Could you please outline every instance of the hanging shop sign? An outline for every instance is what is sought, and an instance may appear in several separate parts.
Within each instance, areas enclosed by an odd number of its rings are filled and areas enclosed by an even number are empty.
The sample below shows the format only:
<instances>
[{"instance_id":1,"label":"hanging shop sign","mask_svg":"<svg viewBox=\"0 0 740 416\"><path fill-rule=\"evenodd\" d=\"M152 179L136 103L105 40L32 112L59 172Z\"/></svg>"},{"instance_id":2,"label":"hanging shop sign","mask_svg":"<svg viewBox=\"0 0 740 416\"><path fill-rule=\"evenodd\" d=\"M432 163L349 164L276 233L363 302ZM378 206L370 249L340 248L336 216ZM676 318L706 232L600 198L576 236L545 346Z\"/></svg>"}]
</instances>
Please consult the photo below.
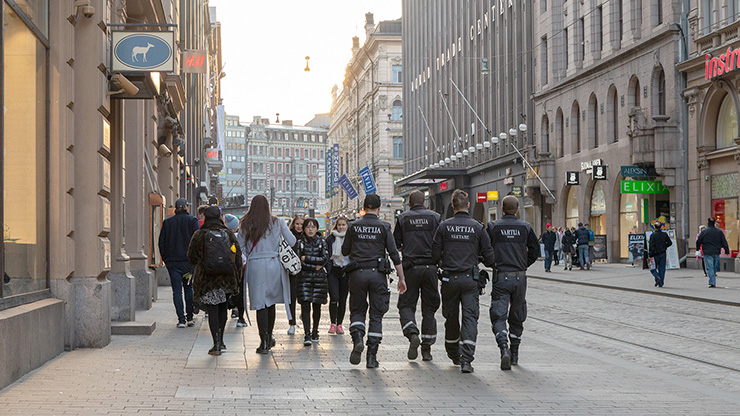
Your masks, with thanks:
<instances>
[{"instance_id":1,"label":"hanging shop sign","mask_svg":"<svg viewBox=\"0 0 740 416\"><path fill-rule=\"evenodd\" d=\"M339 192L339 177L340 179L339 170L340 165L339 160L339 144L334 143L332 151L332 171L331 171L333 187L332 188L332 195L337 195Z\"/></svg>"},{"instance_id":2,"label":"hanging shop sign","mask_svg":"<svg viewBox=\"0 0 740 416\"><path fill-rule=\"evenodd\" d=\"M347 194L350 199L351 200L357 197L358 195L356 190L353 186L350 180L347 176L346 174L340 177L338 181L339 184L344 190Z\"/></svg>"},{"instance_id":3,"label":"hanging shop sign","mask_svg":"<svg viewBox=\"0 0 740 416\"><path fill-rule=\"evenodd\" d=\"M487 193L483 192L478 192L476 195L476 202L481 203L483 203L487 201Z\"/></svg>"},{"instance_id":4,"label":"hanging shop sign","mask_svg":"<svg viewBox=\"0 0 740 416\"><path fill-rule=\"evenodd\" d=\"M517 197L521 197L523 194L522 186L513 186L512 189L512 195Z\"/></svg>"},{"instance_id":5,"label":"hanging shop sign","mask_svg":"<svg viewBox=\"0 0 740 416\"><path fill-rule=\"evenodd\" d=\"M208 54L206 50L189 50L183 52L182 57L182 68L184 73L197 73L204 74L208 72L208 68L207 59Z\"/></svg>"},{"instance_id":6,"label":"hanging shop sign","mask_svg":"<svg viewBox=\"0 0 740 416\"><path fill-rule=\"evenodd\" d=\"M490 201L495 201L499 199L499 195L498 191L488 191L487 194L487 199Z\"/></svg>"},{"instance_id":7,"label":"hanging shop sign","mask_svg":"<svg viewBox=\"0 0 740 416\"><path fill-rule=\"evenodd\" d=\"M605 165L597 165L593 167L593 179L596 180L607 180L607 176L606 172L607 170Z\"/></svg>"},{"instance_id":8,"label":"hanging shop sign","mask_svg":"<svg viewBox=\"0 0 740 416\"><path fill-rule=\"evenodd\" d=\"M174 56L175 45L174 32L150 32L128 31L111 31L112 49L111 72L121 72L125 73L138 72L174 72L175 61Z\"/></svg>"},{"instance_id":9,"label":"hanging shop sign","mask_svg":"<svg viewBox=\"0 0 740 416\"><path fill-rule=\"evenodd\" d=\"M579 177L580 173L579 171L568 171L566 175L566 181L567 185L579 185L580 183Z\"/></svg>"},{"instance_id":10,"label":"hanging shop sign","mask_svg":"<svg viewBox=\"0 0 740 416\"><path fill-rule=\"evenodd\" d=\"M325 198L330 198L333 194L333 187L334 187L332 171L332 154L331 150L326 152L325 169Z\"/></svg>"},{"instance_id":11,"label":"hanging shop sign","mask_svg":"<svg viewBox=\"0 0 740 416\"><path fill-rule=\"evenodd\" d=\"M359 172L360 176L361 176L364 189L366 195L369 194L375 193L377 190L374 180L370 171L369 167L363 167Z\"/></svg>"},{"instance_id":12,"label":"hanging shop sign","mask_svg":"<svg viewBox=\"0 0 740 416\"><path fill-rule=\"evenodd\" d=\"M620 170L621 176L626 177L654 177L658 176L657 172L656 172L654 167L649 167L645 168L636 166L621 166Z\"/></svg>"},{"instance_id":13,"label":"hanging shop sign","mask_svg":"<svg viewBox=\"0 0 740 416\"><path fill-rule=\"evenodd\" d=\"M591 170L594 166L599 166L603 164L603 161L600 159L596 159L592 161L582 162L581 163L581 170L583 171L587 171Z\"/></svg>"},{"instance_id":14,"label":"hanging shop sign","mask_svg":"<svg viewBox=\"0 0 740 416\"><path fill-rule=\"evenodd\" d=\"M623 194L635 193L640 194L669 194L670 190L667 186L663 185L661 181L638 181L622 180L620 186L620 193Z\"/></svg>"}]
</instances>

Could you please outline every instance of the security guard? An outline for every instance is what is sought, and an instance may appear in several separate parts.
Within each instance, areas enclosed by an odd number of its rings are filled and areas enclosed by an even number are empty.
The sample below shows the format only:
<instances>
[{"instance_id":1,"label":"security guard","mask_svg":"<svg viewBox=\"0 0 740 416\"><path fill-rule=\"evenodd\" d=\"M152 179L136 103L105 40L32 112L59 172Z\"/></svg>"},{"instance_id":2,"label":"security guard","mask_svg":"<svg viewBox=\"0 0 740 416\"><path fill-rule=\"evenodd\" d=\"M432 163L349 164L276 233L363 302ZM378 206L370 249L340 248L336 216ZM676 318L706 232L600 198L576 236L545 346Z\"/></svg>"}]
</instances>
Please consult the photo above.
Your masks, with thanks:
<instances>
[{"instance_id":1,"label":"security guard","mask_svg":"<svg viewBox=\"0 0 740 416\"><path fill-rule=\"evenodd\" d=\"M491 240L496 260L494 275L490 316L495 336L501 352L501 370L510 370L512 365L518 365L518 355L523 329L523 323L526 318L526 269L537 260L540 250L537 238L529 223L518 219L516 215L519 210L519 201L515 196L509 195L502 200L503 218L488 224L487 230ZM511 350L509 350L509 340L507 334L511 342ZM507 333L507 318L509 329Z\"/></svg>"},{"instance_id":2,"label":"security guard","mask_svg":"<svg viewBox=\"0 0 740 416\"><path fill-rule=\"evenodd\" d=\"M349 263L345 270L349 277L351 325L350 332L354 343L349 362L355 365L359 364L364 347L363 340L366 332L365 321L369 302L370 311L367 344L367 368L376 368L379 364L376 358L378 347L382 339L382 318L389 308L390 293L388 287L387 276L391 271L390 263L386 256L386 252L390 255L399 277L398 288L402 295L406 289L404 276L399 254L392 236L390 224L378 219L381 201L377 194L368 194L365 199L363 206L366 212L365 216L349 226L342 248L342 255L349 257Z\"/></svg>"},{"instance_id":3,"label":"security guard","mask_svg":"<svg viewBox=\"0 0 740 416\"><path fill-rule=\"evenodd\" d=\"M448 356L455 365L460 365L463 373L473 373L472 363L476 345L479 310L480 277L478 273L479 255L483 257L483 263L490 268L494 266L494 256L489 237L482 224L472 219L468 212L470 204L467 192L457 189L452 194L452 205L455 212L454 217L440 223L434 238L432 248L432 262L440 262L442 283L441 287L442 309L445 320L445 347ZM462 329L460 324L459 313L462 304Z\"/></svg>"},{"instance_id":4,"label":"security guard","mask_svg":"<svg viewBox=\"0 0 740 416\"><path fill-rule=\"evenodd\" d=\"M418 355L418 348L421 343L422 360L427 361L432 361L431 345L435 343L437 330L435 315L440 305L440 297L436 273L437 269L431 259L431 248L433 239L440 222L440 214L424 208L424 194L417 190L410 193L408 201L410 210L398 216L395 227L393 232L396 244L403 253L403 268L406 279L407 291L399 297L397 306L399 310L400 320L403 333L409 340L408 359L415 360ZM416 306L421 293L422 320L421 337L415 318Z\"/></svg>"}]
</instances>

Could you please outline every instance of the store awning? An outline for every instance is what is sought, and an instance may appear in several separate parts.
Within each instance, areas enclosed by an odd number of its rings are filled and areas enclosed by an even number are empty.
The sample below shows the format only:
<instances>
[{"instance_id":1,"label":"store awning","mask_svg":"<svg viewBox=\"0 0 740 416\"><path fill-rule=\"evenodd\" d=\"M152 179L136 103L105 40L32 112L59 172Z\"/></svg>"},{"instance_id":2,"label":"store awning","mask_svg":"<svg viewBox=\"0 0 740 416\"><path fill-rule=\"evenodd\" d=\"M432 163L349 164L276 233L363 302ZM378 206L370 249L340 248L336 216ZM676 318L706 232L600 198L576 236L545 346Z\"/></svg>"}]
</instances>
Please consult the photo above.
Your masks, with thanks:
<instances>
[{"instance_id":1,"label":"store awning","mask_svg":"<svg viewBox=\"0 0 740 416\"><path fill-rule=\"evenodd\" d=\"M463 168L451 168L447 169L443 168L429 169L431 168L426 168L400 179L394 183L397 186L432 186L446 181L456 176L467 175L467 169Z\"/></svg>"}]
</instances>

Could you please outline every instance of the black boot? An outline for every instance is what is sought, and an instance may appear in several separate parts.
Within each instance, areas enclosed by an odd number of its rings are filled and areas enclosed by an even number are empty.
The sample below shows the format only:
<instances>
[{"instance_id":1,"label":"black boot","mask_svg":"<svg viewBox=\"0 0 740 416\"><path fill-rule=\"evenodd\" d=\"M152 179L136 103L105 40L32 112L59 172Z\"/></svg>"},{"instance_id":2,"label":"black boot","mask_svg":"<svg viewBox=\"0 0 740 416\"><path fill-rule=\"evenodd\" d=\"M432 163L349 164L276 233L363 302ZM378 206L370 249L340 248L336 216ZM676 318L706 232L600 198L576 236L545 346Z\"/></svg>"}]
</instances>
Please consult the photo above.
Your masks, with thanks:
<instances>
[{"instance_id":1,"label":"black boot","mask_svg":"<svg viewBox=\"0 0 740 416\"><path fill-rule=\"evenodd\" d=\"M432 361L431 346L429 345L422 345L421 350L422 360L425 361Z\"/></svg>"},{"instance_id":2,"label":"black boot","mask_svg":"<svg viewBox=\"0 0 740 416\"><path fill-rule=\"evenodd\" d=\"M461 372L464 373L472 373L474 370L472 366L469 362L462 362L461 365Z\"/></svg>"},{"instance_id":3,"label":"black boot","mask_svg":"<svg viewBox=\"0 0 740 416\"><path fill-rule=\"evenodd\" d=\"M511 345L510 351L511 355L511 365L518 365L518 357L519 345Z\"/></svg>"},{"instance_id":4,"label":"black boot","mask_svg":"<svg viewBox=\"0 0 740 416\"><path fill-rule=\"evenodd\" d=\"M222 331L220 331L219 334L219 340L220 348L222 351L227 349L226 345L224 344L223 337L224 335Z\"/></svg>"},{"instance_id":5,"label":"black boot","mask_svg":"<svg viewBox=\"0 0 740 416\"><path fill-rule=\"evenodd\" d=\"M415 360L418 356L418 348L421 342L419 336L416 334L411 334L409 337L409 348L407 354L407 358L410 360Z\"/></svg>"},{"instance_id":6,"label":"black boot","mask_svg":"<svg viewBox=\"0 0 740 416\"><path fill-rule=\"evenodd\" d=\"M220 332L216 334L212 347L208 352L209 355L220 356L221 354Z\"/></svg>"},{"instance_id":7,"label":"black boot","mask_svg":"<svg viewBox=\"0 0 740 416\"><path fill-rule=\"evenodd\" d=\"M364 351L363 336L360 332L355 332L351 334L353 342L353 347L352 351L350 355L350 363L354 365L358 365L361 360L361 353Z\"/></svg>"},{"instance_id":8,"label":"black boot","mask_svg":"<svg viewBox=\"0 0 740 416\"><path fill-rule=\"evenodd\" d=\"M377 353L378 349L378 345L374 345L368 345L368 349L366 359L366 368L375 368L379 367L379 363L376 358Z\"/></svg>"},{"instance_id":9,"label":"black boot","mask_svg":"<svg viewBox=\"0 0 740 416\"><path fill-rule=\"evenodd\" d=\"M268 354L270 348L269 337L268 339L269 334L265 333L261 333L260 336L260 344L258 348L256 349L256 353L261 354Z\"/></svg>"},{"instance_id":10,"label":"black boot","mask_svg":"<svg viewBox=\"0 0 740 416\"><path fill-rule=\"evenodd\" d=\"M455 355L448 352L447 354L450 359L452 360L453 364L457 366L460 365L460 358L459 353Z\"/></svg>"},{"instance_id":11,"label":"black boot","mask_svg":"<svg viewBox=\"0 0 740 416\"><path fill-rule=\"evenodd\" d=\"M501 357L501 364L500 366L501 370L510 370L511 368L511 354L508 345L502 345L501 347L500 345Z\"/></svg>"}]
</instances>

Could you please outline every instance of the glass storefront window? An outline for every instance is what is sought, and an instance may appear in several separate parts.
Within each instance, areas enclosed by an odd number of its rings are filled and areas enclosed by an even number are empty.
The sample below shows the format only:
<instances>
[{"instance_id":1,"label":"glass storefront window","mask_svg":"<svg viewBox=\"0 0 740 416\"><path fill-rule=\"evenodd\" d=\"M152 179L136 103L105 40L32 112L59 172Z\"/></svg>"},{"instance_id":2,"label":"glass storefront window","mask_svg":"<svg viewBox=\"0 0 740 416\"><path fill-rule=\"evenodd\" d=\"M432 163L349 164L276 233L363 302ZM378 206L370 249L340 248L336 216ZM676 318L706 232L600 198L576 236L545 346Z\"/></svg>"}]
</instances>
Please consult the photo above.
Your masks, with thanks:
<instances>
[{"instance_id":1,"label":"glass storefront window","mask_svg":"<svg viewBox=\"0 0 740 416\"><path fill-rule=\"evenodd\" d=\"M14 1L20 9L22 13L26 15L41 32L44 36L48 36L49 6L48 0L14 0Z\"/></svg>"},{"instance_id":2,"label":"glass storefront window","mask_svg":"<svg viewBox=\"0 0 740 416\"><path fill-rule=\"evenodd\" d=\"M638 233L639 210L637 194L621 194L620 201L620 233L619 237L620 245L620 257L625 258L629 258L629 251L628 246L629 234L634 234Z\"/></svg>"},{"instance_id":3,"label":"glass storefront window","mask_svg":"<svg viewBox=\"0 0 740 416\"><path fill-rule=\"evenodd\" d=\"M2 38L4 55L2 99L4 108L2 139L3 153L2 186L2 210L4 233L1 264L3 271L1 296L6 297L41 290L47 288L47 199L47 99L48 77L46 48L12 9L6 5L3 14ZM18 3L25 12L24 4L30 12L40 11L42 1L26 1Z\"/></svg>"},{"instance_id":4,"label":"glass storefront window","mask_svg":"<svg viewBox=\"0 0 740 416\"><path fill-rule=\"evenodd\" d=\"M590 211L590 220L589 222L590 228L595 234L600 235L606 234L606 205L604 189L600 181L595 181L594 187L592 191Z\"/></svg>"},{"instance_id":5,"label":"glass storefront window","mask_svg":"<svg viewBox=\"0 0 740 416\"><path fill-rule=\"evenodd\" d=\"M579 220L579 216L578 203L576 195L576 187L571 187L568 192L566 203L566 212L565 225L570 228L577 228Z\"/></svg>"},{"instance_id":6,"label":"glass storefront window","mask_svg":"<svg viewBox=\"0 0 740 416\"><path fill-rule=\"evenodd\" d=\"M734 101L730 95L728 94L724 99L720 108L717 122L716 137L716 148L719 149L734 146L735 144L734 140L738 135L738 124L737 113Z\"/></svg>"},{"instance_id":7,"label":"glass storefront window","mask_svg":"<svg viewBox=\"0 0 740 416\"><path fill-rule=\"evenodd\" d=\"M728 199L717 199L712 201L712 214L716 221L715 226L724 231L729 247L732 252L737 253L739 246L739 242L738 233L740 225L740 221L738 219L738 198L730 198Z\"/></svg>"}]
</instances>

